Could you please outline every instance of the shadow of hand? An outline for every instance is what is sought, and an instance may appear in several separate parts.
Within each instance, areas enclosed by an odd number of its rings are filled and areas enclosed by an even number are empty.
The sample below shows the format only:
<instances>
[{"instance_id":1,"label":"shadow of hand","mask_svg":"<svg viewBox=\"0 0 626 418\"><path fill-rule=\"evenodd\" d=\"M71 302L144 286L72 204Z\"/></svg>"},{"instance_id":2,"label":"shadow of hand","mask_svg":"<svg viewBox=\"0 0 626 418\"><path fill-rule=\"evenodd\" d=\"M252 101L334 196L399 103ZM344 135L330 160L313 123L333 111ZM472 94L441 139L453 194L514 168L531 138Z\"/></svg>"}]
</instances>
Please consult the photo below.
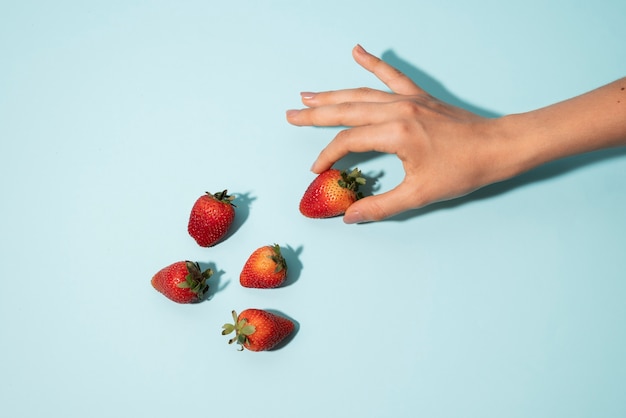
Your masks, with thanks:
<instances>
[{"instance_id":1,"label":"shadow of hand","mask_svg":"<svg viewBox=\"0 0 626 418\"><path fill-rule=\"evenodd\" d=\"M386 62L402 72L411 79L415 83L431 95L442 101L454 106L459 107L483 117L492 118L502 116L501 114L476 106L459 98L450 92L444 85L434 78L423 71L400 58L393 50L389 49L382 54L381 58Z\"/></svg>"}]
</instances>

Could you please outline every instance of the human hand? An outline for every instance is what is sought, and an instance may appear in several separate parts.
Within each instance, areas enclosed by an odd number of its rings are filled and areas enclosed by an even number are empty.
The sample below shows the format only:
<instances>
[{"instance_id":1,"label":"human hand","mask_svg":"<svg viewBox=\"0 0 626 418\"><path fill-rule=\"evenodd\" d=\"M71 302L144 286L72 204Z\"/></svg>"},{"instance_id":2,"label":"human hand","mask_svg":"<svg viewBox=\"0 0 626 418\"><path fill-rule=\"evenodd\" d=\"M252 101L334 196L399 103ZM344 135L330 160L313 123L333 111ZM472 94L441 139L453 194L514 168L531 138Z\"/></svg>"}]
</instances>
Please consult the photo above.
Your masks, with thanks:
<instances>
[{"instance_id":1,"label":"human hand","mask_svg":"<svg viewBox=\"0 0 626 418\"><path fill-rule=\"evenodd\" d=\"M299 126L347 126L319 154L311 169L315 173L320 173L330 168L337 161L351 152L364 152L373 151L396 154L402 163L405 174L403 181L393 189L381 194L360 199L349 207L344 216L344 223L354 223L381 220L411 209L419 208L432 203L464 195L485 185L512 176L513 170L501 157L504 150L495 119L485 118L432 97L401 72L357 45L352 52L357 64L376 75L392 92L363 88L313 93L300 93L306 109L287 111L287 122Z\"/></svg>"}]
</instances>

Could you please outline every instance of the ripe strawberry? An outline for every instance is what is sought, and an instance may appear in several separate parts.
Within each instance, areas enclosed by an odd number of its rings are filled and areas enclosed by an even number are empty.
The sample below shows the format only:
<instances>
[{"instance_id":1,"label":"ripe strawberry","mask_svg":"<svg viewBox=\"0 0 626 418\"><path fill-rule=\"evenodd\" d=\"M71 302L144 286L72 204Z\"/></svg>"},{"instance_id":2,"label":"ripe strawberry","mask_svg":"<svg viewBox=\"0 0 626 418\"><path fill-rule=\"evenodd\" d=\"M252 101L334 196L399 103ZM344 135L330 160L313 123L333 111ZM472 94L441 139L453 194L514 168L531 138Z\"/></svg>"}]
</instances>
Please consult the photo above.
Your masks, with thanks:
<instances>
[{"instance_id":1,"label":"ripe strawberry","mask_svg":"<svg viewBox=\"0 0 626 418\"><path fill-rule=\"evenodd\" d=\"M214 245L226 235L235 217L235 205L231 204L234 197L227 194L227 189L222 192L213 194L207 193L198 198L192 208L188 224L188 232L196 241L201 247L209 247Z\"/></svg>"},{"instance_id":2,"label":"ripe strawberry","mask_svg":"<svg viewBox=\"0 0 626 418\"><path fill-rule=\"evenodd\" d=\"M280 247L277 243L272 246L264 246L257 249L252 253L246 262L240 275L240 282L242 286L250 288L274 288L279 286L284 282L287 275L287 265L285 260L281 253Z\"/></svg>"},{"instance_id":3,"label":"ripe strawberry","mask_svg":"<svg viewBox=\"0 0 626 418\"><path fill-rule=\"evenodd\" d=\"M294 330L294 323L290 320L284 317L259 309L247 309L238 314L234 310L232 313L234 323L223 325L222 335L226 335L235 331L235 337L229 340L229 344L235 342L241 346L241 351L245 348L251 351L263 351L272 349L285 338Z\"/></svg>"},{"instance_id":4,"label":"ripe strawberry","mask_svg":"<svg viewBox=\"0 0 626 418\"><path fill-rule=\"evenodd\" d=\"M350 172L346 170L342 171L335 169L330 169L318 175L306 190L300 202L299 208L301 213L305 216L311 218L327 218L342 215L351 204L363 196L358 190L360 185L364 185L366 181L365 178L361 177L361 172L356 168Z\"/></svg>"},{"instance_id":5,"label":"ripe strawberry","mask_svg":"<svg viewBox=\"0 0 626 418\"><path fill-rule=\"evenodd\" d=\"M154 288L168 298L178 303L193 303L202 300L208 288L206 281L213 273L212 269L207 269L202 273L199 264L189 261L180 261L163 268L153 276L151 283Z\"/></svg>"}]
</instances>

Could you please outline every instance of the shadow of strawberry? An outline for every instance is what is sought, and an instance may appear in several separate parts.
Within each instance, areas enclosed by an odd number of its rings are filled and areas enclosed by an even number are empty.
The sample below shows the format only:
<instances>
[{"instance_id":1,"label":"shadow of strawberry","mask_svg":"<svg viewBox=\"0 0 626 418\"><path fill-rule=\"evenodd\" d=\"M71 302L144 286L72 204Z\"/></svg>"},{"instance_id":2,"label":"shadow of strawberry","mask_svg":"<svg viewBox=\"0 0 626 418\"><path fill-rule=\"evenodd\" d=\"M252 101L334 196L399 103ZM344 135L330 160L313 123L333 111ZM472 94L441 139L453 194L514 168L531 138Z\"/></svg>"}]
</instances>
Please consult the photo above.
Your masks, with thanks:
<instances>
[{"instance_id":1,"label":"shadow of strawberry","mask_svg":"<svg viewBox=\"0 0 626 418\"><path fill-rule=\"evenodd\" d=\"M300 277L303 267L302 263L300 260L300 256L303 250L303 246L301 245L296 249L295 249L289 245L281 245L281 254L285 259L288 269L288 273L284 283L283 283L281 287L289 286L295 283Z\"/></svg>"},{"instance_id":2,"label":"shadow of strawberry","mask_svg":"<svg viewBox=\"0 0 626 418\"><path fill-rule=\"evenodd\" d=\"M221 240L224 241L228 239L238 231L243 225L249 217L250 213L250 209L252 202L256 200L256 197L252 196L250 192L245 193L231 193L231 195L235 197L232 203L235 205L235 217L233 223L225 237Z\"/></svg>"},{"instance_id":3,"label":"shadow of strawberry","mask_svg":"<svg viewBox=\"0 0 626 418\"><path fill-rule=\"evenodd\" d=\"M229 284L230 280L223 282L225 271L223 270L219 270L214 262L204 263L199 261L198 263L203 271L209 268L213 271L212 276L206 281L209 287L202 301L211 300L215 294L224 290Z\"/></svg>"}]
</instances>

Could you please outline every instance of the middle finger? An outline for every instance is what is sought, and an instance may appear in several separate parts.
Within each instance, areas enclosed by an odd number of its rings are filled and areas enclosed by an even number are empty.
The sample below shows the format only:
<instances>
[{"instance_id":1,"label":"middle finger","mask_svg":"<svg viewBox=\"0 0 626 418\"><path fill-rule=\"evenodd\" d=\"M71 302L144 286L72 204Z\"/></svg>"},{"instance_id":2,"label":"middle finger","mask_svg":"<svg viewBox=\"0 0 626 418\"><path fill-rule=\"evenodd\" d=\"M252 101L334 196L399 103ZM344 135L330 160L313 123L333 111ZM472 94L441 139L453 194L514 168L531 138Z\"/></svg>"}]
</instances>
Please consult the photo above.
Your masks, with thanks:
<instances>
[{"instance_id":1,"label":"middle finger","mask_svg":"<svg viewBox=\"0 0 626 418\"><path fill-rule=\"evenodd\" d=\"M393 101L398 99L397 95L393 93L362 87L363 88L348 89L315 93L307 92L301 93L302 102L309 107L316 107L347 102L386 102Z\"/></svg>"},{"instance_id":2,"label":"middle finger","mask_svg":"<svg viewBox=\"0 0 626 418\"><path fill-rule=\"evenodd\" d=\"M393 119L397 119L397 112L394 111L393 102L376 103L372 102L343 102L341 103L288 111L286 116L289 123L299 126L346 126L353 127L381 123Z\"/></svg>"}]
</instances>

